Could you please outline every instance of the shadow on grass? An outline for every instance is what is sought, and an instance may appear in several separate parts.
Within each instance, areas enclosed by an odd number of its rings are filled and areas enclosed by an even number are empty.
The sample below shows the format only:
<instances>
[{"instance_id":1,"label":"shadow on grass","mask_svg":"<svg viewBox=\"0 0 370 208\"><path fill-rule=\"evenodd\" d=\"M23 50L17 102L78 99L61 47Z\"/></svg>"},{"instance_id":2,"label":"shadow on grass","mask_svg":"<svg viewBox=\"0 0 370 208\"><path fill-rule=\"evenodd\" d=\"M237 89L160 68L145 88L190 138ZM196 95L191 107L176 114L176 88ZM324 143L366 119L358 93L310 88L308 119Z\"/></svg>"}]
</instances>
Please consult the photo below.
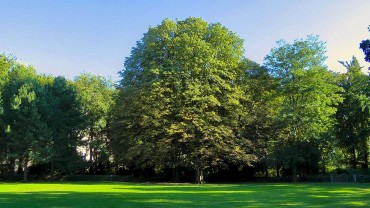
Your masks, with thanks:
<instances>
[{"instance_id":1,"label":"shadow on grass","mask_svg":"<svg viewBox=\"0 0 370 208\"><path fill-rule=\"evenodd\" d=\"M76 208L87 207L91 208L146 207L370 207L370 191L369 184L345 184L341 185L329 184L303 184L295 185L289 184L285 185L273 184L221 185L207 185L203 186L191 185L156 185L115 183L106 185L102 184L101 190L92 190L72 191L84 185L74 183L70 185L64 183L63 185L71 186L70 191L58 191L57 184L39 184L42 186L55 186L55 191L36 191L38 190L27 191L27 185L20 191L9 193L3 190L0 194L0 208L34 208L38 207L49 208Z\"/></svg>"}]
</instances>

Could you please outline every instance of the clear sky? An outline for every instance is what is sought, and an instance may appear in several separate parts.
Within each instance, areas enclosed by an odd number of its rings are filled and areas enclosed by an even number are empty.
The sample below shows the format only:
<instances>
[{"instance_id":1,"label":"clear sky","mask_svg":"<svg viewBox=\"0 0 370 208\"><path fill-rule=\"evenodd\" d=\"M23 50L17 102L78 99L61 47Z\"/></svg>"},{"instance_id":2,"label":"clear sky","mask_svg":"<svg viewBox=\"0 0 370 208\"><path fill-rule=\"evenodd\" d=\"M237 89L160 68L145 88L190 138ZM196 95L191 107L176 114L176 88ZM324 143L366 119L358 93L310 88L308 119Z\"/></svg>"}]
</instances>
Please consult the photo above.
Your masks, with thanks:
<instances>
[{"instance_id":1,"label":"clear sky","mask_svg":"<svg viewBox=\"0 0 370 208\"><path fill-rule=\"evenodd\" d=\"M190 16L199 17L211 23L219 22L245 40L245 56L261 64L263 59L276 44L277 40L284 39L290 42L298 38L303 38L310 34L319 35L320 39L327 42L327 64L331 70L340 71L345 69L336 61L341 60L349 61L354 54L359 59L361 64L367 68L370 64L363 61L364 56L358 45L361 40L370 38L370 34L367 29L370 24L370 0L197 0L92 0L0 0L0 53L12 54L22 61L32 65L41 73L66 76L71 79L83 72L89 72L105 76L110 76L115 80L119 79L117 72L123 69L123 64L125 57L129 56L131 49L147 30L149 26L156 26L165 18L182 20Z\"/></svg>"}]
</instances>

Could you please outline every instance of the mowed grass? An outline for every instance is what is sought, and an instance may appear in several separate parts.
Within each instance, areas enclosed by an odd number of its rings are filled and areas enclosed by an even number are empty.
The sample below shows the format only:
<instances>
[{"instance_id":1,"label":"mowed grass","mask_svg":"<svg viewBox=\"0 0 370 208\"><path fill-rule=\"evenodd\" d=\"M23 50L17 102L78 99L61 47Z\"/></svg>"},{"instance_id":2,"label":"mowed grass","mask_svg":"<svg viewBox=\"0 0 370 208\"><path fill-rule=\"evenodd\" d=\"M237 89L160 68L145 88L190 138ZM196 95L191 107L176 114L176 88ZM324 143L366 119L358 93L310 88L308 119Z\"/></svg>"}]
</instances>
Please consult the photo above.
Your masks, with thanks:
<instances>
[{"instance_id":1,"label":"mowed grass","mask_svg":"<svg viewBox=\"0 0 370 208\"><path fill-rule=\"evenodd\" d=\"M114 183L107 182L97 183L77 183L0 183L0 208L92 208L145 207L257 207L370 207L370 184L351 184L347 183L335 184L326 183L310 184L239 184L231 185L227 184L221 185L209 184L205 185L173 184L148 184Z\"/></svg>"}]
</instances>

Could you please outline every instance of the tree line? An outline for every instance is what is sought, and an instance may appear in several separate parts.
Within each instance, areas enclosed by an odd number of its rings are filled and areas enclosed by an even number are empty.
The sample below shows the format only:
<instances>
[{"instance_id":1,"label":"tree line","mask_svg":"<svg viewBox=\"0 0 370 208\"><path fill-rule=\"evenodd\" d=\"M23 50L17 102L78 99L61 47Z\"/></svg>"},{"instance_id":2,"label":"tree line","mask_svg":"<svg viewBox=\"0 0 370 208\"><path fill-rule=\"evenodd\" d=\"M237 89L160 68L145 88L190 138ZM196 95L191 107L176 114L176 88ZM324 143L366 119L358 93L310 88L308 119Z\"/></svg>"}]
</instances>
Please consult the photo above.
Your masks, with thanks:
<instances>
[{"instance_id":1,"label":"tree line","mask_svg":"<svg viewBox=\"0 0 370 208\"><path fill-rule=\"evenodd\" d=\"M289 43L281 39L260 64L244 58L244 43L242 39L219 23L210 24L199 18L174 21L167 19L157 26L150 28L132 49L130 56L125 59L124 70L119 72L121 79L117 84L106 78L88 73L84 73L72 80L40 74L32 67L21 63L11 56L0 55L0 175L22 174L27 181L27 174L59 175L70 174L125 174L148 179L157 176L165 180L179 181L190 180L203 183L205 179L218 180L259 176L270 177L291 176L294 182L303 176L319 174L352 168L368 169L370 139L370 76L362 72L358 60L354 57L349 61L340 61L347 73L340 74L329 70L325 63L326 44L313 35ZM365 60L369 61L369 40L363 40L360 45L365 54Z\"/></svg>"}]
</instances>

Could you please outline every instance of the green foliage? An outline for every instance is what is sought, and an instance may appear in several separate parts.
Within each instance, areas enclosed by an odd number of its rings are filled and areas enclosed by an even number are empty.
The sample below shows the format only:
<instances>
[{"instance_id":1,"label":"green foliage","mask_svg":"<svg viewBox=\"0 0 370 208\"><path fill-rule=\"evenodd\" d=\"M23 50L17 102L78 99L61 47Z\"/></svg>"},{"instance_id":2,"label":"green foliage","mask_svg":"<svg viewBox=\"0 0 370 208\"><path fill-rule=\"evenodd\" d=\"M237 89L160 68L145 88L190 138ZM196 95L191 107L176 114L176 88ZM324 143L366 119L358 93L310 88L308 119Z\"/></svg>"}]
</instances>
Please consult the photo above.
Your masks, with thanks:
<instances>
[{"instance_id":1,"label":"green foliage","mask_svg":"<svg viewBox=\"0 0 370 208\"><path fill-rule=\"evenodd\" d=\"M3 90L3 88L6 83L8 78L8 74L10 69L14 63L14 59L10 57L5 56L4 54L0 54L0 94Z\"/></svg>"},{"instance_id":2,"label":"green foliage","mask_svg":"<svg viewBox=\"0 0 370 208\"><path fill-rule=\"evenodd\" d=\"M219 24L210 24L198 18L189 18L183 21L173 21L166 19L158 27L151 27L134 49L130 57L126 59L125 70L121 72L122 79L120 92L116 111L115 142L117 158L123 157L125 162L146 165L152 165L159 169L163 166L174 167L180 165L192 167L196 170L200 182L203 174L203 170L209 167L222 165L227 161L249 163L253 157L249 154L248 139L237 136L238 119L242 112L242 107L240 101L244 98L240 87L236 82L240 63L243 52L242 48L243 42L240 38Z\"/></svg>"},{"instance_id":3,"label":"green foliage","mask_svg":"<svg viewBox=\"0 0 370 208\"><path fill-rule=\"evenodd\" d=\"M45 156L43 157L50 166L53 171L64 173L72 172L81 167L82 167L82 157L78 154L77 149L81 142L81 133L87 126L85 117L82 112L82 106L78 99L76 91L71 83L63 77L56 77L53 82L45 85L44 88L43 100L40 100L40 110L42 113L42 119L47 123L50 135L49 139L45 142Z\"/></svg>"},{"instance_id":4,"label":"green foliage","mask_svg":"<svg viewBox=\"0 0 370 208\"><path fill-rule=\"evenodd\" d=\"M359 161L364 169L368 167L370 128L370 101L369 97L370 81L369 77L361 72L361 67L357 59L354 56L350 62L339 62L348 70L345 74L340 75L340 80L339 84L345 91L341 93L344 100L339 106L336 115L338 122L336 126L336 133L338 140L338 146L344 149L344 156L349 165L351 163L352 168L356 168Z\"/></svg>"},{"instance_id":5,"label":"green foliage","mask_svg":"<svg viewBox=\"0 0 370 208\"><path fill-rule=\"evenodd\" d=\"M321 145L326 143L322 140L325 134L331 131L335 122L334 115L336 111L336 105L341 102L341 98L338 93L342 90L336 84L336 76L332 72L328 72L324 64L325 58L325 46L323 42L319 41L317 37L312 36L308 36L307 39L296 40L293 44L289 44L283 41L278 41L278 47L272 49L270 53L265 59L265 66L269 69L272 76L276 77L279 81L279 85L278 89L283 99L283 103L279 118L281 123L285 126L284 132L282 134L282 139L291 144L290 160L293 173L293 179L296 175L297 161L300 157L297 148L299 143L306 141L320 141Z\"/></svg>"},{"instance_id":6,"label":"green foliage","mask_svg":"<svg viewBox=\"0 0 370 208\"><path fill-rule=\"evenodd\" d=\"M37 106L37 101L38 97L37 94L39 87L35 79L36 77L36 71L31 67L19 64L14 64L13 68L9 72L9 81L5 84L2 95L4 112L2 116L3 121L8 130L5 136L5 144L7 148L9 165L9 170L14 170L15 160L19 160L19 166L27 168L29 161L33 161L37 158L40 145L39 141L43 139L46 127L45 123L41 121ZM24 180L27 180L27 171L25 171Z\"/></svg>"},{"instance_id":7,"label":"green foliage","mask_svg":"<svg viewBox=\"0 0 370 208\"><path fill-rule=\"evenodd\" d=\"M53 171L55 169L61 172L67 172L76 169L82 160L78 154L76 149L79 141L80 133L85 127L81 106L77 99L76 92L63 76L55 78L48 76L37 75L35 70L32 67L14 62L10 65L8 65L7 80L3 86L1 96L3 112L0 120L4 122L2 126L1 139L3 154L0 161L5 165L1 172L13 173L16 168L24 173L24 180L27 180L28 165L48 164Z\"/></svg>"},{"instance_id":8,"label":"green foliage","mask_svg":"<svg viewBox=\"0 0 370 208\"><path fill-rule=\"evenodd\" d=\"M92 74L86 73L75 78L74 86L76 87L78 97L81 103L83 112L88 126L82 135L88 138L86 145L89 150L89 162L91 163L90 172L100 172L103 170L93 170L99 165L108 165L111 153L108 148L110 140L108 129L110 125L111 109L114 103L115 89L113 81L100 76L97 76Z\"/></svg>"},{"instance_id":9,"label":"green foliage","mask_svg":"<svg viewBox=\"0 0 370 208\"><path fill-rule=\"evenodd\" d=\"M327 70L325 63L325 44L314 36L288 43L281 39L266 57L262 66L243 57L243 40L220 24L210 24L199 18L189 18L182 21L165 19L160 25L150 28L138 42L125 62L125 69L119 72L122 78L117 89L112 80L88 73L82 74L71 81L64 78L37 74L34 68L17 62L14 57L0 54L0 174L23 173L26 180L29 165L34 173L66 174L78 171L93 174L104 174L110 172L140 172L167 175L172 170L173 180L193 172L197 183L203 183L204 174L221 174L225 171L269 176L293 175L293 179L299 176L346 168L350 164L354 170L360 165L365 171L368 167L370 138L370 77L362 73L356 57L349 62L339 62L348 69L346 74L336 74ZM363 40L360 45L365 54L365 60L369 61L369 40Z\"/></svg>"},{"instance_id":10,"label":"green foliage","mask_svg":"<svg viewBox=\"0 0 370 208\"><path fill-rule=\"evenodd\" d=\"M240 132L245 137L250 139L253 143L253 149L258 159L257 163L255 164L257 171L263 171L267 178L269 166L276 166L276 157L272 156L271 154L274 148L277 144L278 133L281 126L279 122L278 117L282 103L281 97L276 89L278 81L269 74L267 68L261 66L256 63L249 60L244 60L240 66L243 72L242 79L240 80L244 93L244 99L242 103L243 107L243 115L240 124L242 127Z\"/></svg>"},{"instance_id":11,"label":"green foliage","mask_svg":"<svg viewBox=\"0 0 370 208\"><path fill-rule=\"evenodd\" d=\"M4 54L0 54L0 117L2 117L3 113L3 98L2 94L4 90L4 87L8 81L8 75L9 71L13 64L14 60L10 57L5 56ZM0 162L5 160L6 158L6 153L5 134L8 130L9 132L9 127L4 124L3 119L0 119ZM0 172L1 174L3 168L1 165L0 168Z\"/></svg>"}]
</instances>

